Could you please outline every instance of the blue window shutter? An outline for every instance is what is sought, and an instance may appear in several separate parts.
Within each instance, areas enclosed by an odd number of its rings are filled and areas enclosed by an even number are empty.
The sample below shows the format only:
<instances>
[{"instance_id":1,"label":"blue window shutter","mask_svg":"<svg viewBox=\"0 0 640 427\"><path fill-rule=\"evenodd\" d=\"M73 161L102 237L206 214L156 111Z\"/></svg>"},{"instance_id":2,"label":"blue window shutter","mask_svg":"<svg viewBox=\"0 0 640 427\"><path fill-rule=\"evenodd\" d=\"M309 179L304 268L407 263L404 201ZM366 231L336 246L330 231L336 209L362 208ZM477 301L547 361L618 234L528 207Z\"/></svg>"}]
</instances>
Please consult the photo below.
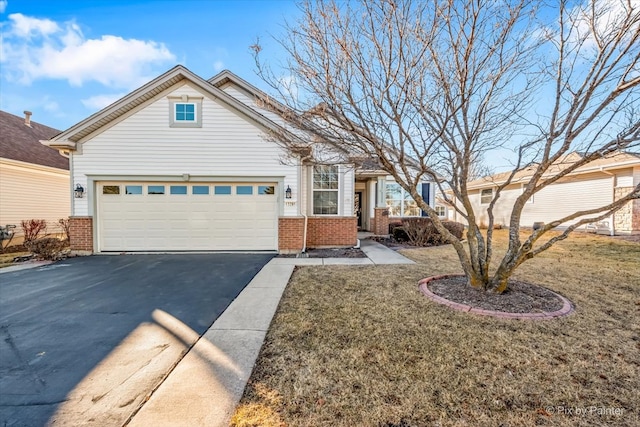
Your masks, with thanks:
<instances>
[{"instance_id":1,"label":"blue window shutter","mask_svg":"<svg viewBox=\"0 0 640 427\"><path fill-rule=\"evenodd\" d=\"M422 186L422 193L421 195L424 201L428 204L429 204L430 200L430 184L428 183L423 183ZM421 210L422 214L421 214L424 218L424 216L428 216L427 212Z\"/></svg>"}]
</instances>

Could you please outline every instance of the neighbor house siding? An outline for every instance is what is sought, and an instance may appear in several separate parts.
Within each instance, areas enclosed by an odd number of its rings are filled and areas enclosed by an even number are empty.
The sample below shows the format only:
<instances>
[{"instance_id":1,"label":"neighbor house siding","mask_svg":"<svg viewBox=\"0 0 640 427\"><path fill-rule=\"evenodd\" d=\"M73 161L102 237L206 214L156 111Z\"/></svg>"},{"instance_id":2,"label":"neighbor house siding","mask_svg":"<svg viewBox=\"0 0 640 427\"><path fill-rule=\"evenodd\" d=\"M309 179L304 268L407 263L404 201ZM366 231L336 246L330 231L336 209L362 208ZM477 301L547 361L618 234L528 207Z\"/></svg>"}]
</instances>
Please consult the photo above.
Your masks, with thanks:
<instances>
[{"instance_id":1,"label":"neighbor house siding","mask_svg":"<svg viewBox=\"0 0 640 427\"><path fill-rule=\"evenodd\" d=\"M55 233L61 231L58 226L58 220L62 218L68 218L70 214L70 195L69 172L65 170L42 166L11 160L0 159L0 225L12 224L17 226L16 233L21 234L20 224L22 220L35 219L45 219L48 224L48 232Z\"/></svg>"},{"instance_id":2,"label":"neighbor house siding","mask_svg":"<svg viewBox=\"0 0 640 427\"><path fill-rule=\"evenodd\" d=\"M189 173L191 181L197 181L199 177L280 177L285 187L290 186L294 194L299 194L297 166L282 162L283 150L275 144L264 139L259 128L249 120L196 90L188 84L180 84L157 96L153 101L104 131L88 139L81 147L81 152L72 156L74 183L88 184L87 175L132 176L170 176L179 177ZM169 128L170 103L167 96L183 96L204 97L202 104L202 128ZM92 196L74 200L74 215L79 216L93 215ZM297 215L297 205L285 204L283 211L285 216ZM279 187L279 197L283 198L283 189Z\"/></svg>"},{"instance_id":3,"label":"neighbor house siding","mask_svg":"<svg viewBox=\"0 0 640 427\"><path fill-rule=\"evenodd\" d=\"M520 225L525 226L532 226L534 222L540 222L549 223L579 211L600 207L613 202L613 190L614 176L607 175L600 173L592 173L568 177L559 182L548 185L535 194L532 202L527 202L521 214ZM522 192L522 184L513 184L504 189L494 208L494 223L508 226L513 205ZM470 191L470 197L479 223L488 223L487 205L480 203L480 189ZM563 224L568 225L578 222L579 217Z\"/></svg>"}]
</instances>

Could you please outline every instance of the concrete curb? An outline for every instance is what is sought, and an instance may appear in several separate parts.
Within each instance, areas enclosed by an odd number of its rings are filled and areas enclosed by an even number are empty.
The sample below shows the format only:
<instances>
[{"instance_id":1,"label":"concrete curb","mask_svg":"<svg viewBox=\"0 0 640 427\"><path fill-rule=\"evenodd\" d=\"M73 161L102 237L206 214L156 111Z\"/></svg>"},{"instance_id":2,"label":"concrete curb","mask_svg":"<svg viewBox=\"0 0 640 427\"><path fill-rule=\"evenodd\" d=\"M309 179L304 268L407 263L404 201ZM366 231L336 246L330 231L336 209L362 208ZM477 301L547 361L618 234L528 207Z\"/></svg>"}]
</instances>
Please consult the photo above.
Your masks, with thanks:
<instances>
[{"instance_id":1,"label":"concrete curb","mask_svg":"<svg viewBox=\"0 0 640 427\"><path fill-rule=\"evenodd\" d=\"M20 264L7 267L0 269L0 274L8 273L30 269L39 267L51 264L54 261L27 261Z\"/></svg>"},{"instance_id":2,"label":"concrete curb","mask_svg":"<svg viewBox=\"0 0 640 427\"><path fill-rule=\"evenodd\" d=\"M574 311L573 305L568 299L553 291L547 289L559 298L563 303L563 308L552 312L530 313L517 313L488 310L472 307L468 305L451 301L435 294L428 289L428 284L432 281L455 277L461 277L461 274L446 274L423 279L418 282L419 288L422 293L431 300L439 304L447 306L455 310L474 314L478 315L504 319L533 320L543 320L566 316Z\"/></svg>"}]
</instances>

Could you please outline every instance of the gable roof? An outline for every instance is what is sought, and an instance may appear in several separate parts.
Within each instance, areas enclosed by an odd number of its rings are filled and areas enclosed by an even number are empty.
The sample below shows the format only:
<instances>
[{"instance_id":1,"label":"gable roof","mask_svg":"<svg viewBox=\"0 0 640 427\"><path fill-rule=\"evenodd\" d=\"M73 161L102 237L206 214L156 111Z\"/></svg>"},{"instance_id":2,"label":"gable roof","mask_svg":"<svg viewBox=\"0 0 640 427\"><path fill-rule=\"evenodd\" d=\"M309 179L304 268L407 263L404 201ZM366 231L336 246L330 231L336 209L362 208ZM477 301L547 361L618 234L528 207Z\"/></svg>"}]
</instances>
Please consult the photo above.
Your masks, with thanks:
<instances>
[{"instance_id":1,"label":"gable roof","mask_svg":"<svg viewBox=\"0 0 640 427\"><path fill-rule=\"evenodd\" d=\"M583 166L568 174L568 176L600 171L605 170L610 170L633 166L640 166L640 156L635 154L623 152L617 152L615 153L593 161ZM468 189L473 189L488 188L505 183L512 171L492 175L472 181L467 184ZM573 152L561 158L550 167L542 178L552 176L563 170L582 157L579 153ZM515 173L511 182L513 184L527 182L532 175L535 169L535 165L520 170Z\"/></svg>"},{"instance_id":2,"label":"gable roof","mask_svg":"<svg viewBox=\"0 0 640 427\"><path fill-rule=\"evenodd\" d=\"M178 65L108 106L68 129L48 141L42 141L47 145L60 149L75 149L77 144L84 138L115 120L174 85L185 80L193 84L199 89L221 102L265 129L283 131L278 125L261 114L193 73L182 65ZM293 134L288 134L294 138Z\"/></svg>"},{"instance_id":3,"label":"gable roof","mask_svg":"<svg viewBox=\"0 0 640 427\"><path fill-rule=\"evenodd\" d=\"M0 110L0 157L13 160L61 169L68 170L69 166L68 158L60 155L58 151L42 145L39 141L43 139L50 139L61 132L58 130L30 120L30 126L25 124L25 118L16 116Z\"/></svg>"}]
</instances>

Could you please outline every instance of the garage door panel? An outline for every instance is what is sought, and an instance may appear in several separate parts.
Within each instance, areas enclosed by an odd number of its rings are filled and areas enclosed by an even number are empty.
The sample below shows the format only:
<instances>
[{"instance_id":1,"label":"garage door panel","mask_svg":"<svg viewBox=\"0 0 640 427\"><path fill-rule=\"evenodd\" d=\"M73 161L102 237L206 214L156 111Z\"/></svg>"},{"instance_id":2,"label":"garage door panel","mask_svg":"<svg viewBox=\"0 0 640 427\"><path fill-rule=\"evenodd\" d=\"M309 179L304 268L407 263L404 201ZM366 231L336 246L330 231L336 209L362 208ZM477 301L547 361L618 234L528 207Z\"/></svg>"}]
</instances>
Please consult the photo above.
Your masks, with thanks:
<instances>
[{"instance_id":1,"label":"garage door panel","mask_svg":"<svg viewBox=\"0 0 640 427\"><path fill-rule=\"evenodd\" d=\"M258 186L273 185L268 183L216 184L196 183L186 185L188 194L170 194L170 183L98 183L98 214L100 251L200 250L277 250L277 199L275 195L258 194ZM120 185L121 194L102 194L103 185ZM124 185L142 186L142 194L125 194ZM148 194L148 185L164 186L165 194ZM193 194L193 187L197 187L200 192L204 186L209 188L209 194ZM215 194L214 187L219 187L232 194ZM247 187L252 187L252 194L236 194L240 185L240 192L248 192Z\"/></svg>"}]
</instances>

